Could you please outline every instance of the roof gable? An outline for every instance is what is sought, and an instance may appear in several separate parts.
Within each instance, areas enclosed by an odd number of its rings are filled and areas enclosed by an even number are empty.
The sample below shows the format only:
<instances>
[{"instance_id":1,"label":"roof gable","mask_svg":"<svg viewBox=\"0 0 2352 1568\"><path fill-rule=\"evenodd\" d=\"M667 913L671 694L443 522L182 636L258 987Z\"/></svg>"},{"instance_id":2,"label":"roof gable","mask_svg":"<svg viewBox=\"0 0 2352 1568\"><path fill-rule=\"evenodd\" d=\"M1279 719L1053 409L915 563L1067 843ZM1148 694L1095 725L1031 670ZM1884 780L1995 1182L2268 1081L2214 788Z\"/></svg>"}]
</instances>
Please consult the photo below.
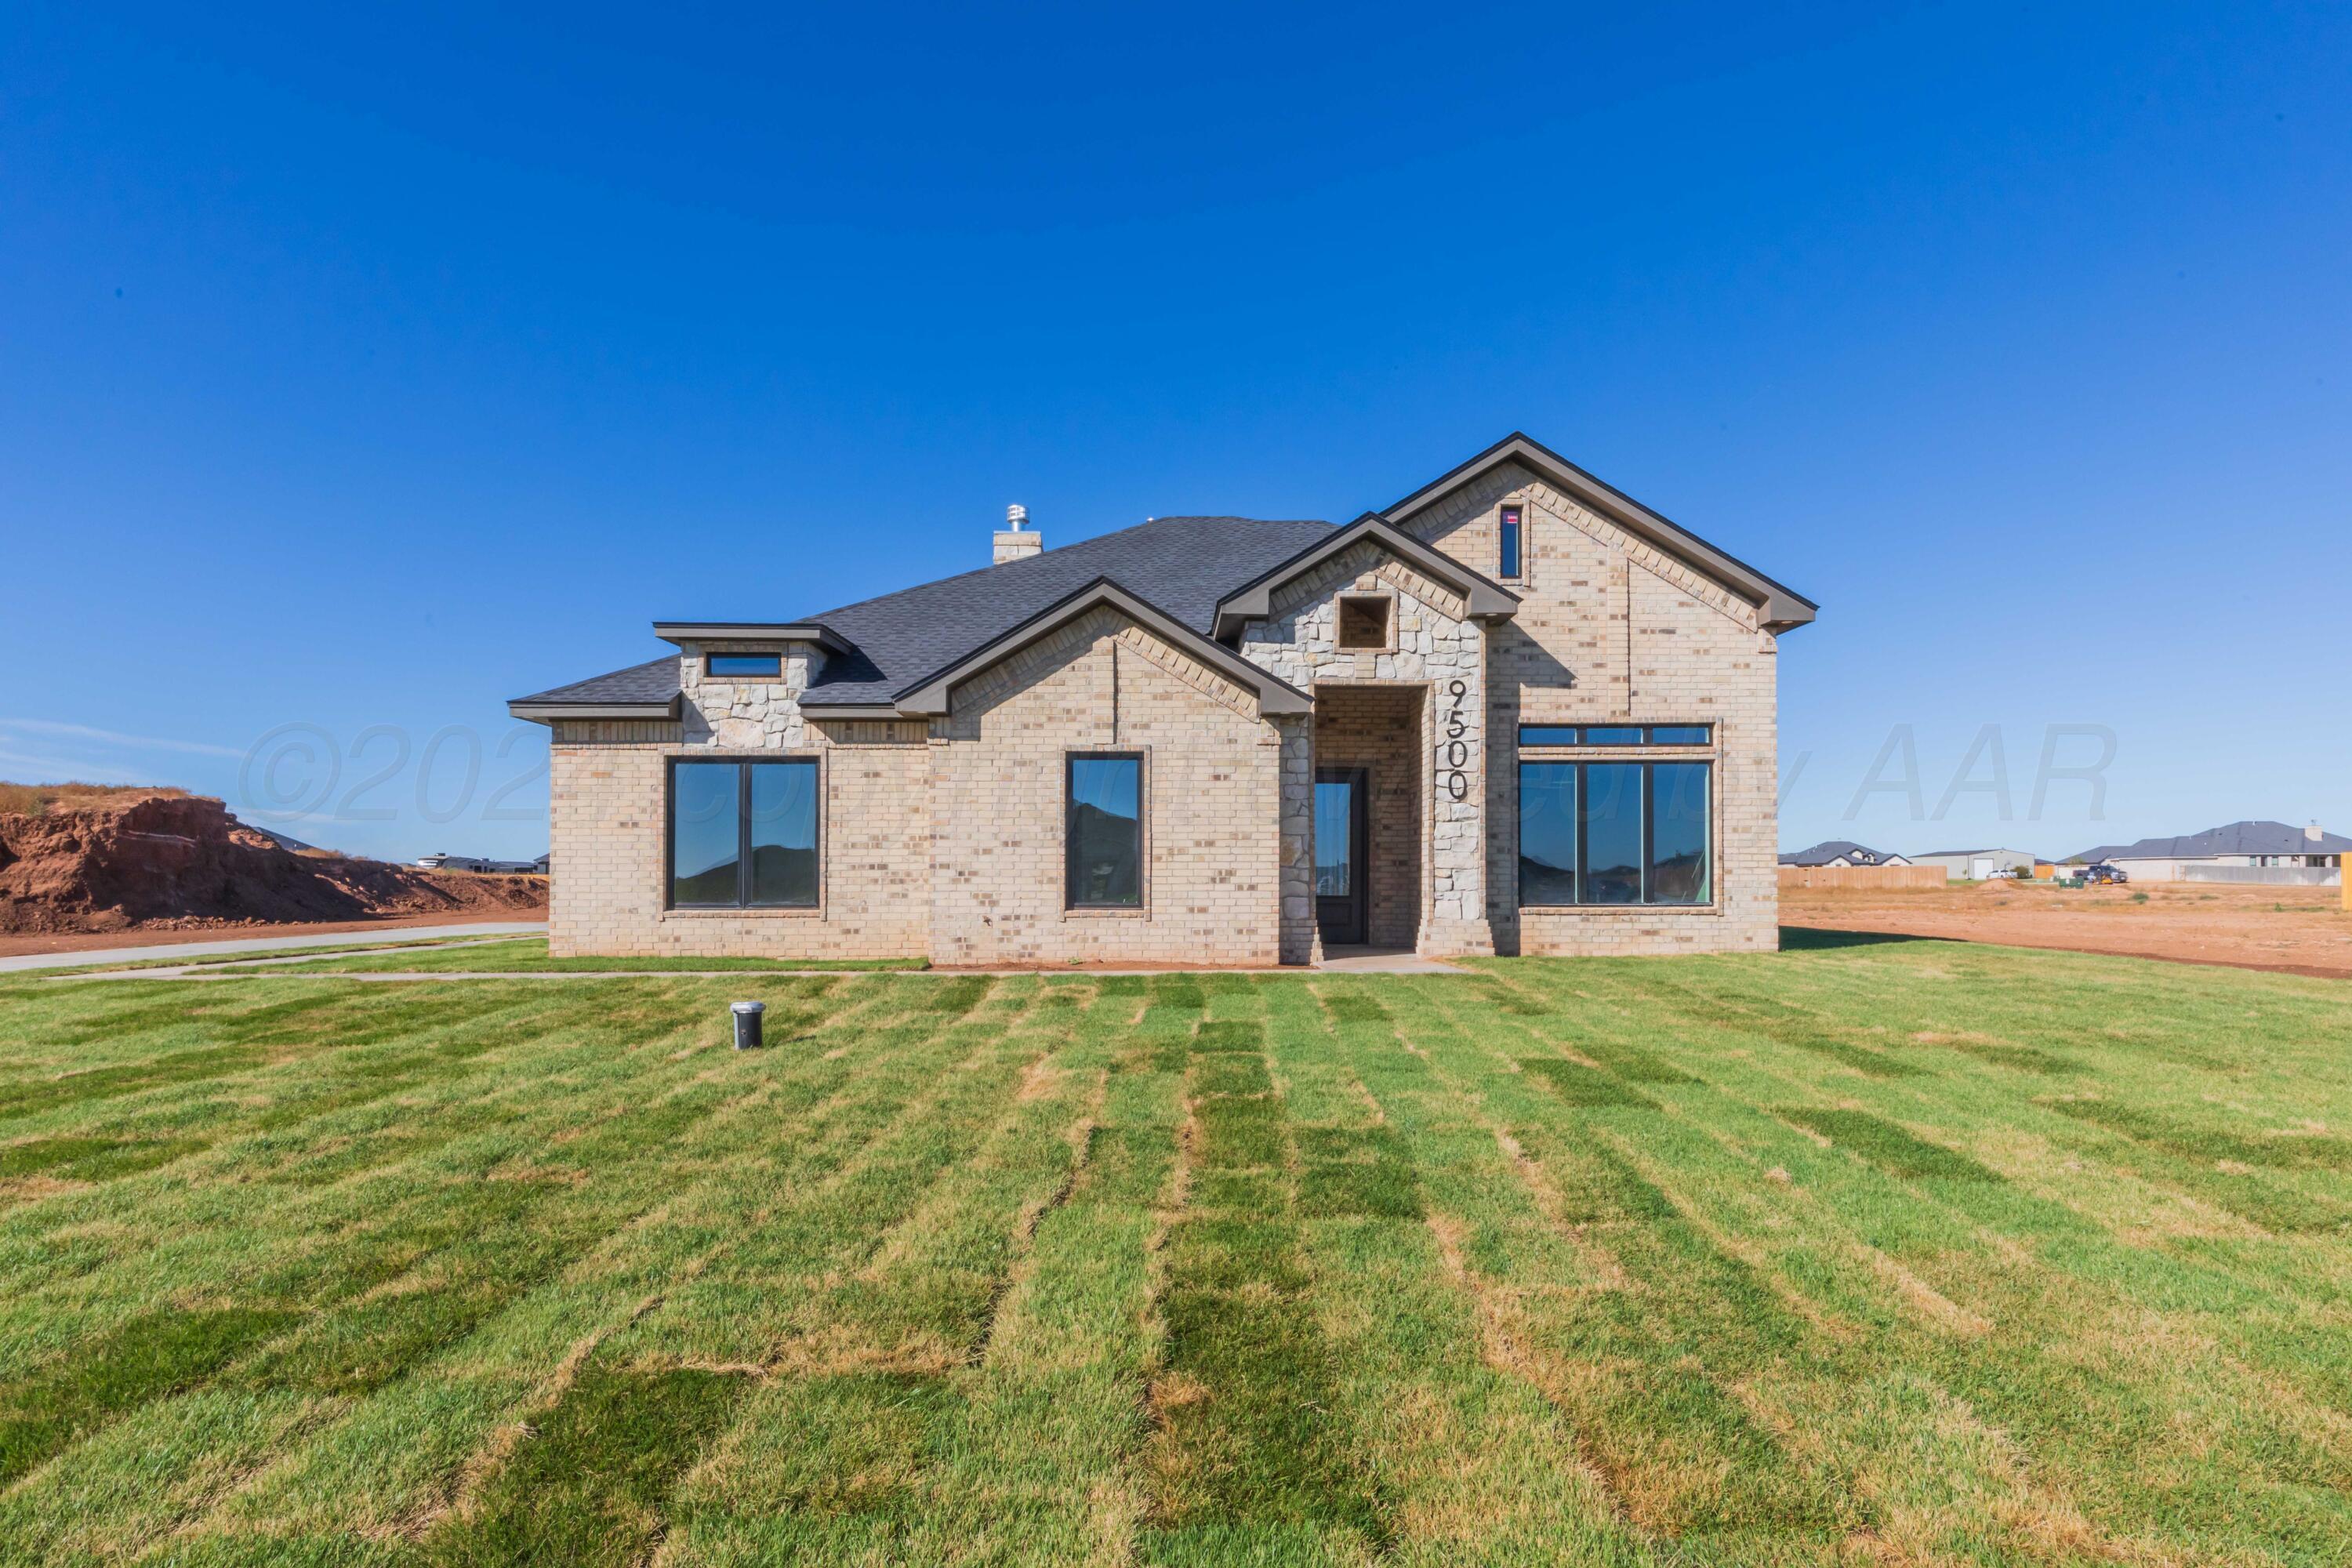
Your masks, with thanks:
<instances>
[{"instance_id":1,"label":"roof gable","mask_svg":"<svg viewBox=\"0 0 2352 1568\"><path fill-rule=\"evenodd\" d=\"M1521 433L1515 433L1383 510L1380 515L1402 524L1500 465L1516 462L1538 475L1549 484L1696 571L1756 604L1767 628L1777 632L1811 622L1819 605L1646 507Z\"/></svg>"},{"instance_id":2,"label":"roof gable","mask_svg":"<svg viewBox=\"0 0 2352 1568\"><path fill-rule=\"evenodd\" d=\"M1216 605L1210 632L1220 640L1238 636L1248 621L1268 617L1275 590L1360 542L1370 542L1388 551L1417 571L1463 595L1471 618L1507 619L1516 614L1519 597L1474 570L1406 533L1378 514L1367 513L1344 528L1337 529L1223 596Z\"/></svg>"},{"instance_id":3,"label":"roof gable","mask_svg":"<svg viewBox=\"0 0 2352 1568\"><path fill-rule=\"evenodd\" d=\"M1298 714L1312 711L1308 695L1178 620L1108 578L1099 578L934 673L897 698L896 711L911 716L940 716L950 712L955 687L1097 607L1110 607L1238 686L1256 695L1260 714Z\"/></svg>"}]
</instances>

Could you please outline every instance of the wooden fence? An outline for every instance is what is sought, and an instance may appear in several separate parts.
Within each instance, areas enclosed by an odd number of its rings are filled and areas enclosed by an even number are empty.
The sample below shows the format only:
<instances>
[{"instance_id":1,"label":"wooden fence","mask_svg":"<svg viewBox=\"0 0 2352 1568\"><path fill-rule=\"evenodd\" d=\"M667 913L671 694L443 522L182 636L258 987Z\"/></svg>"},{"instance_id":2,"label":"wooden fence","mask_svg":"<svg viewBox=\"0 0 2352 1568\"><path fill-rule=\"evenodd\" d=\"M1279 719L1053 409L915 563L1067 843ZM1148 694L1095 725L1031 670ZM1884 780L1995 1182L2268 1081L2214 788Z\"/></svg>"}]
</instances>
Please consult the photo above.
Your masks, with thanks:
<instances>
[{"instance_id":1,"label":"wooden fence","mask_svg":"<svg viewBox=\"0 0 2352 1568\"><path fill-rule=\"evenodd\" d=\"M1781 866L1778 871L1781 889L1936 889L1945 887L1949 878L1940 866L1897 866L1847 868L1810 868Z\"/></svg>"}]
</instances>

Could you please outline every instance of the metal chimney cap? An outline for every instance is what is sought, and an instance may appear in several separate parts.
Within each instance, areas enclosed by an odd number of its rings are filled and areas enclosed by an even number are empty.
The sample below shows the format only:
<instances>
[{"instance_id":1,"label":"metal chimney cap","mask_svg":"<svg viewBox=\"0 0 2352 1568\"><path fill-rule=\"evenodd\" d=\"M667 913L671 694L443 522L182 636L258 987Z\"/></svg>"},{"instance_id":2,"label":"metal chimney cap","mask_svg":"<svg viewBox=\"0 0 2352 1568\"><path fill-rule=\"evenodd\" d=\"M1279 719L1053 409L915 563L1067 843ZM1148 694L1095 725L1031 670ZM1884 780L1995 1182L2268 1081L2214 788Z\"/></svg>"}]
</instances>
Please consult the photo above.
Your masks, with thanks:
<instances>
[{"instance_id":1,"label":"metal chimney cap","mask_svg":"<svg viewBox=\"0 0 2352 1568\"><path fill-rule=\"evenodd\" d=\"M1012 531L1020 531L1027 520L1027 512L1024 505L1014 503L1007 505L1006 515L1008 529Z\"/></svg>"}]
</instances>

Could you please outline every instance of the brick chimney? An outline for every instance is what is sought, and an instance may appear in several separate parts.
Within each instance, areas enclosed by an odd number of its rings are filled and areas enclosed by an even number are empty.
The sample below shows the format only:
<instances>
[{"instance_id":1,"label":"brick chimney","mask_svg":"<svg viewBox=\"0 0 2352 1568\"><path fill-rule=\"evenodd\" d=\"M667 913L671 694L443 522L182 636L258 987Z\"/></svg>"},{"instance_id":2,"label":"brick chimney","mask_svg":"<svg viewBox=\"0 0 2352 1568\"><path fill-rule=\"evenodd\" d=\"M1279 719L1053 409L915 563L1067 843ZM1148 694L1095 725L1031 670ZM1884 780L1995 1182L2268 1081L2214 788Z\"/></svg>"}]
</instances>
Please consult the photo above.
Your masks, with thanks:
<instances>
[{"instance_id":1,"label":"brick chimney","mask_svg":"<svg viewBox=\"0 0 2352 1568\"><path fill-rule=\"evenodd\" d=\"M1027 514L1024 506L1016 503L1007 506L1006 527L993 534L993 564L999 564L1033 556L1042 552L1042 538L1037 532L1026 527Z\"/></svg>"}]
</instances>

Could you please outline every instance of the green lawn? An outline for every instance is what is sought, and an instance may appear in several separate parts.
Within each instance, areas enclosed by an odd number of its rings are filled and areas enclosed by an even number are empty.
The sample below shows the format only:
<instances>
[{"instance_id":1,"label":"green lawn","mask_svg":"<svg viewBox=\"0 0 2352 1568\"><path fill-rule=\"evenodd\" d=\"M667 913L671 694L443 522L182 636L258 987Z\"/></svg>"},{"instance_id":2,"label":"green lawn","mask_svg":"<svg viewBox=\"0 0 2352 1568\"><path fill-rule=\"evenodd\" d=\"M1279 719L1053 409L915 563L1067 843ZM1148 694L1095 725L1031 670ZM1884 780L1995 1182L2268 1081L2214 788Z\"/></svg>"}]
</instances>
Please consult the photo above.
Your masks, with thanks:
<instances>
[{"instance_id":1,"label":"green lawn","mask_svg":"<svg viewBox=\"0 0 2352 1568\"><path fill-rule=\"evenodd\" d=\"M584 956L551 958L545 937L526 937L499 942L474 943L451 951L390 952L338 957L323 956L313 961L273 967L309 973L550 973L703 971L721 970L751 973L782 969L851 973L928 969L927 960L772 959L753 957Z\"/></svg>"},{"instance_id":2,"label":"green lawn","mask_svg":"<svg viewBox=\"0 0 2352 1568\"><path fill-rule=\"evenodd\" d=\"M2352 986L2252 973L1937 943L1851 942L1763 958L1495 963L1466 977L759 977L370 986L327 976L0 984L0 1562L287 1563L2343 1563L2352 1535ZM726 1050L728 1000L769 1002L767 1051Z\"/></svg>"}]
</instances>

